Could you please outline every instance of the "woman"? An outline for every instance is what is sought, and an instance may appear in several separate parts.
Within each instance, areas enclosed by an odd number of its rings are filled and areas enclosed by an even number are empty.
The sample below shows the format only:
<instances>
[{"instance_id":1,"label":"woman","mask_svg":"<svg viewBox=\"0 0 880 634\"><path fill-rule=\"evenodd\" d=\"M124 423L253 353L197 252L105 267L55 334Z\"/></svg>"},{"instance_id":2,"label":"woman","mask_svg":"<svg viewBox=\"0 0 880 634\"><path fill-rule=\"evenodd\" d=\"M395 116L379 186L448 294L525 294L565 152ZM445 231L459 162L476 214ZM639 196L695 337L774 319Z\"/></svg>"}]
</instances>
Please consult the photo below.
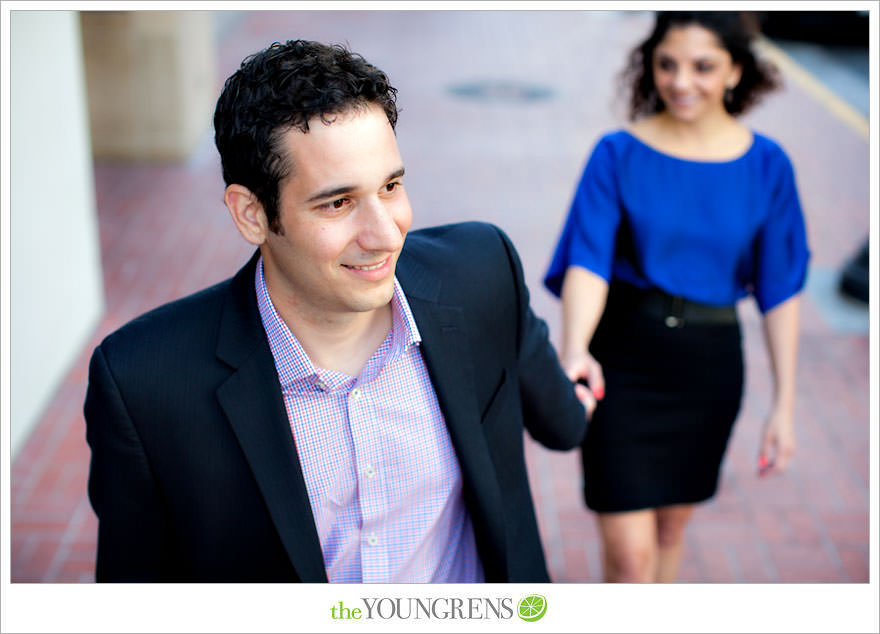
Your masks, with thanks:
<instances>
[{"instance_id":1,"label":"woman","mask_svg":"<svg viewBox=\"0 0 880 634\"><path fill-rule=\"evenodd\" d=\"M582 177L544 284L562 299L563 317L561 360L570 377L585 384L575 388L589 410L599 402L582 449L586 506L597 512L604 548L605 579L609 581L674 581L680 563L684 528L696 504L716 493L719 469L740 404L743 381L742 347L734 303L753 294L762 313L775 382L773 405L765 424L758 456L759 474L784 471L794 449L793 415L800 291L805 279L808 257L804 224L790 160L774 141L747 128L735 118L777 84L771 69L759 62L750 49L752 32L740 13L659 13L652 35L632 53L625 77L631 90L630 127L607 134L596 144Z\"/></svg>"}]
</instances>

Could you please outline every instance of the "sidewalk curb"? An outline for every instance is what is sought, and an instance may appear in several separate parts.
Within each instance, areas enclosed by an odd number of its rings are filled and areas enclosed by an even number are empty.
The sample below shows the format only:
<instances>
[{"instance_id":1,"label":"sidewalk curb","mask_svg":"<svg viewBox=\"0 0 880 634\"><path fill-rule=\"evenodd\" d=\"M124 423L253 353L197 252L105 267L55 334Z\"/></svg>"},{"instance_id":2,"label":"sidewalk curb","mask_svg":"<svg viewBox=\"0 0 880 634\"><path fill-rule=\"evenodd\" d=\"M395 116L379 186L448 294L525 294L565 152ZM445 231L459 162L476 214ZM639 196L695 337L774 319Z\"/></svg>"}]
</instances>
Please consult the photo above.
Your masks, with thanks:
<instances>
[{"instance_id":1,"label":"sidewalk curb","mask_svg":"<svg viewBox=\"0 0 880 634\"><path fill-rule=\"evenodd\" d=\"M756 48L763 57L774 63L783 75L791 80L828 110L833 115L857 133L865 140L869 141L869 123L867 118L831 91L819 80L780 48L763 36L759 36L755 41Z\"/></svg>"}]
</instances>

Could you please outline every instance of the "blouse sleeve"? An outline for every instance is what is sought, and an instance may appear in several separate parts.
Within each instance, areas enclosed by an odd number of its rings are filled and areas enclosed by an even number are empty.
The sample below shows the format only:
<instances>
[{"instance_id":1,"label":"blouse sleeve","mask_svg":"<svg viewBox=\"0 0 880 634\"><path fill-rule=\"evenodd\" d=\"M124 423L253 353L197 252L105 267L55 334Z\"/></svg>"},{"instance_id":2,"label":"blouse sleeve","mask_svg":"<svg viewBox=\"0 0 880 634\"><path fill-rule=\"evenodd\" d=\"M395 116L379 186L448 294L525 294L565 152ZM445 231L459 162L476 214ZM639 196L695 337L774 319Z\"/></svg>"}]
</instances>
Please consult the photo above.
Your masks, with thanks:
<instances>
[{"instance_id":1,"label":"blouse sleeve","mask_svg":"<svg viewBox=\"0 0 880 634\"><path fill-rule=\"evenodd\" d=\"M764 224L759 230L756 241L754 293L760 312L765 313L800 291L805 283L809 256L804 219L796 187L793 169L785 154L774 172L776 176L774 185L771 189L771 204L768 216Z\"/></svg>"},{"instance_id":2,"label":"blouse sleeve","mask_svg":"<svg viewBox=\"0 0 880 634\"><path fill-rule=\"evenodd\" d=\"M606 280L610 281L614 252L615 238L621 214L614 160L611 144L606 137L598 143L585 167L549 268L544 279L545 287L556 296L560 296L563 281L567 268L574 265L588 269Z\"/></svg>"}]
</instances>

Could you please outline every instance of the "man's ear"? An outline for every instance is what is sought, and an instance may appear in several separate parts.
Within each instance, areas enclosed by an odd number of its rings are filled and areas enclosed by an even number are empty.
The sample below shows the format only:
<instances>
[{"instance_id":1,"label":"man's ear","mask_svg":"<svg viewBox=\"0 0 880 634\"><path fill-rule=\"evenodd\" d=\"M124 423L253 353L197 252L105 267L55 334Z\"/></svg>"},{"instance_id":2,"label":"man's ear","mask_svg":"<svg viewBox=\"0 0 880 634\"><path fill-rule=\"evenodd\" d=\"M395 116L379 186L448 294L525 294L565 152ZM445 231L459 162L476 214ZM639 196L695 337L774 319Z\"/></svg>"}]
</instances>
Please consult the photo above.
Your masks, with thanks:
<instances>
[{"instance_id":1,"label":"man's ear","mask_svg":"<svg viewBox=\"0 0 880 634\"><path fill-rule=\"evenodd\" d=\"M236 184L231 184L225 189L224 201L237 228L246 241L256 246L261 246L268 236L268 224L265 213L261 204L255 195L246 187Z\"/></svg>"}]
</instances>

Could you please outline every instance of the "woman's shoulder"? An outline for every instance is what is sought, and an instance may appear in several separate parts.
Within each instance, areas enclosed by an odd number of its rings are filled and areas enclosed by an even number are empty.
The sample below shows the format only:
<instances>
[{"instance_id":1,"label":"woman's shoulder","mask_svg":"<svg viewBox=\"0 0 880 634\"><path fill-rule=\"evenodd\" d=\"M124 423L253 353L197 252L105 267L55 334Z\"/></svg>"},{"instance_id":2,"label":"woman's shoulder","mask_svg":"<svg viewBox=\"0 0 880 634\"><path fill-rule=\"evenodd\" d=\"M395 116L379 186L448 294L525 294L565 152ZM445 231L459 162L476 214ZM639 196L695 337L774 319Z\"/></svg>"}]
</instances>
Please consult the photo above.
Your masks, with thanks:
<instances>
[{"instance_id":1,"label":"woman's shoulder","mask_svg":"<svg viewBox=\"0 0 880 634\"><path fill-rule=\"evenodd\" d=\"M775 138L756 130L752 130L753 142L753 149L763 157L788 162L789 158L781 142Z\"/></svg>"},{"instance_id":2,"label":"woman's shoulder","mask_svg":"<svg viewBox=\"0 0 880 634\"><path fill-rule=\"evenodd\" d=\"M616 128L604 132L597 137L594 142L591 153L591 157L593 161L605 161L614 163L627 154L630 148L639 142L626 128Z\"/></svg>"},{"instance_id":3,"label":"woman's shoulder","mask_svg":"<svg viewBox=\"0 0 880 634\"><path fill-rule=\"evenodd\" d=\"M600 148L612 148L620 146L622 143L626 143L626 137L628 136L623 128L618 128L616 129L606 130L594 138L593 147L594 150Z\"/></svg>"},{"instance_id":4,"label":"woman's shoulder","mask_svg":"<svg viewBox=\"0 0 880 634\"><path fill-rule=\"evenodd\" d=\"M793 162L784 148L782 143L773 137L763 133L753 130L753 145L749 153L753 161L759 164L762 172L774 181L776 177L786 179L790 178L794 171Z\"/></svg>"}]
</instances>

